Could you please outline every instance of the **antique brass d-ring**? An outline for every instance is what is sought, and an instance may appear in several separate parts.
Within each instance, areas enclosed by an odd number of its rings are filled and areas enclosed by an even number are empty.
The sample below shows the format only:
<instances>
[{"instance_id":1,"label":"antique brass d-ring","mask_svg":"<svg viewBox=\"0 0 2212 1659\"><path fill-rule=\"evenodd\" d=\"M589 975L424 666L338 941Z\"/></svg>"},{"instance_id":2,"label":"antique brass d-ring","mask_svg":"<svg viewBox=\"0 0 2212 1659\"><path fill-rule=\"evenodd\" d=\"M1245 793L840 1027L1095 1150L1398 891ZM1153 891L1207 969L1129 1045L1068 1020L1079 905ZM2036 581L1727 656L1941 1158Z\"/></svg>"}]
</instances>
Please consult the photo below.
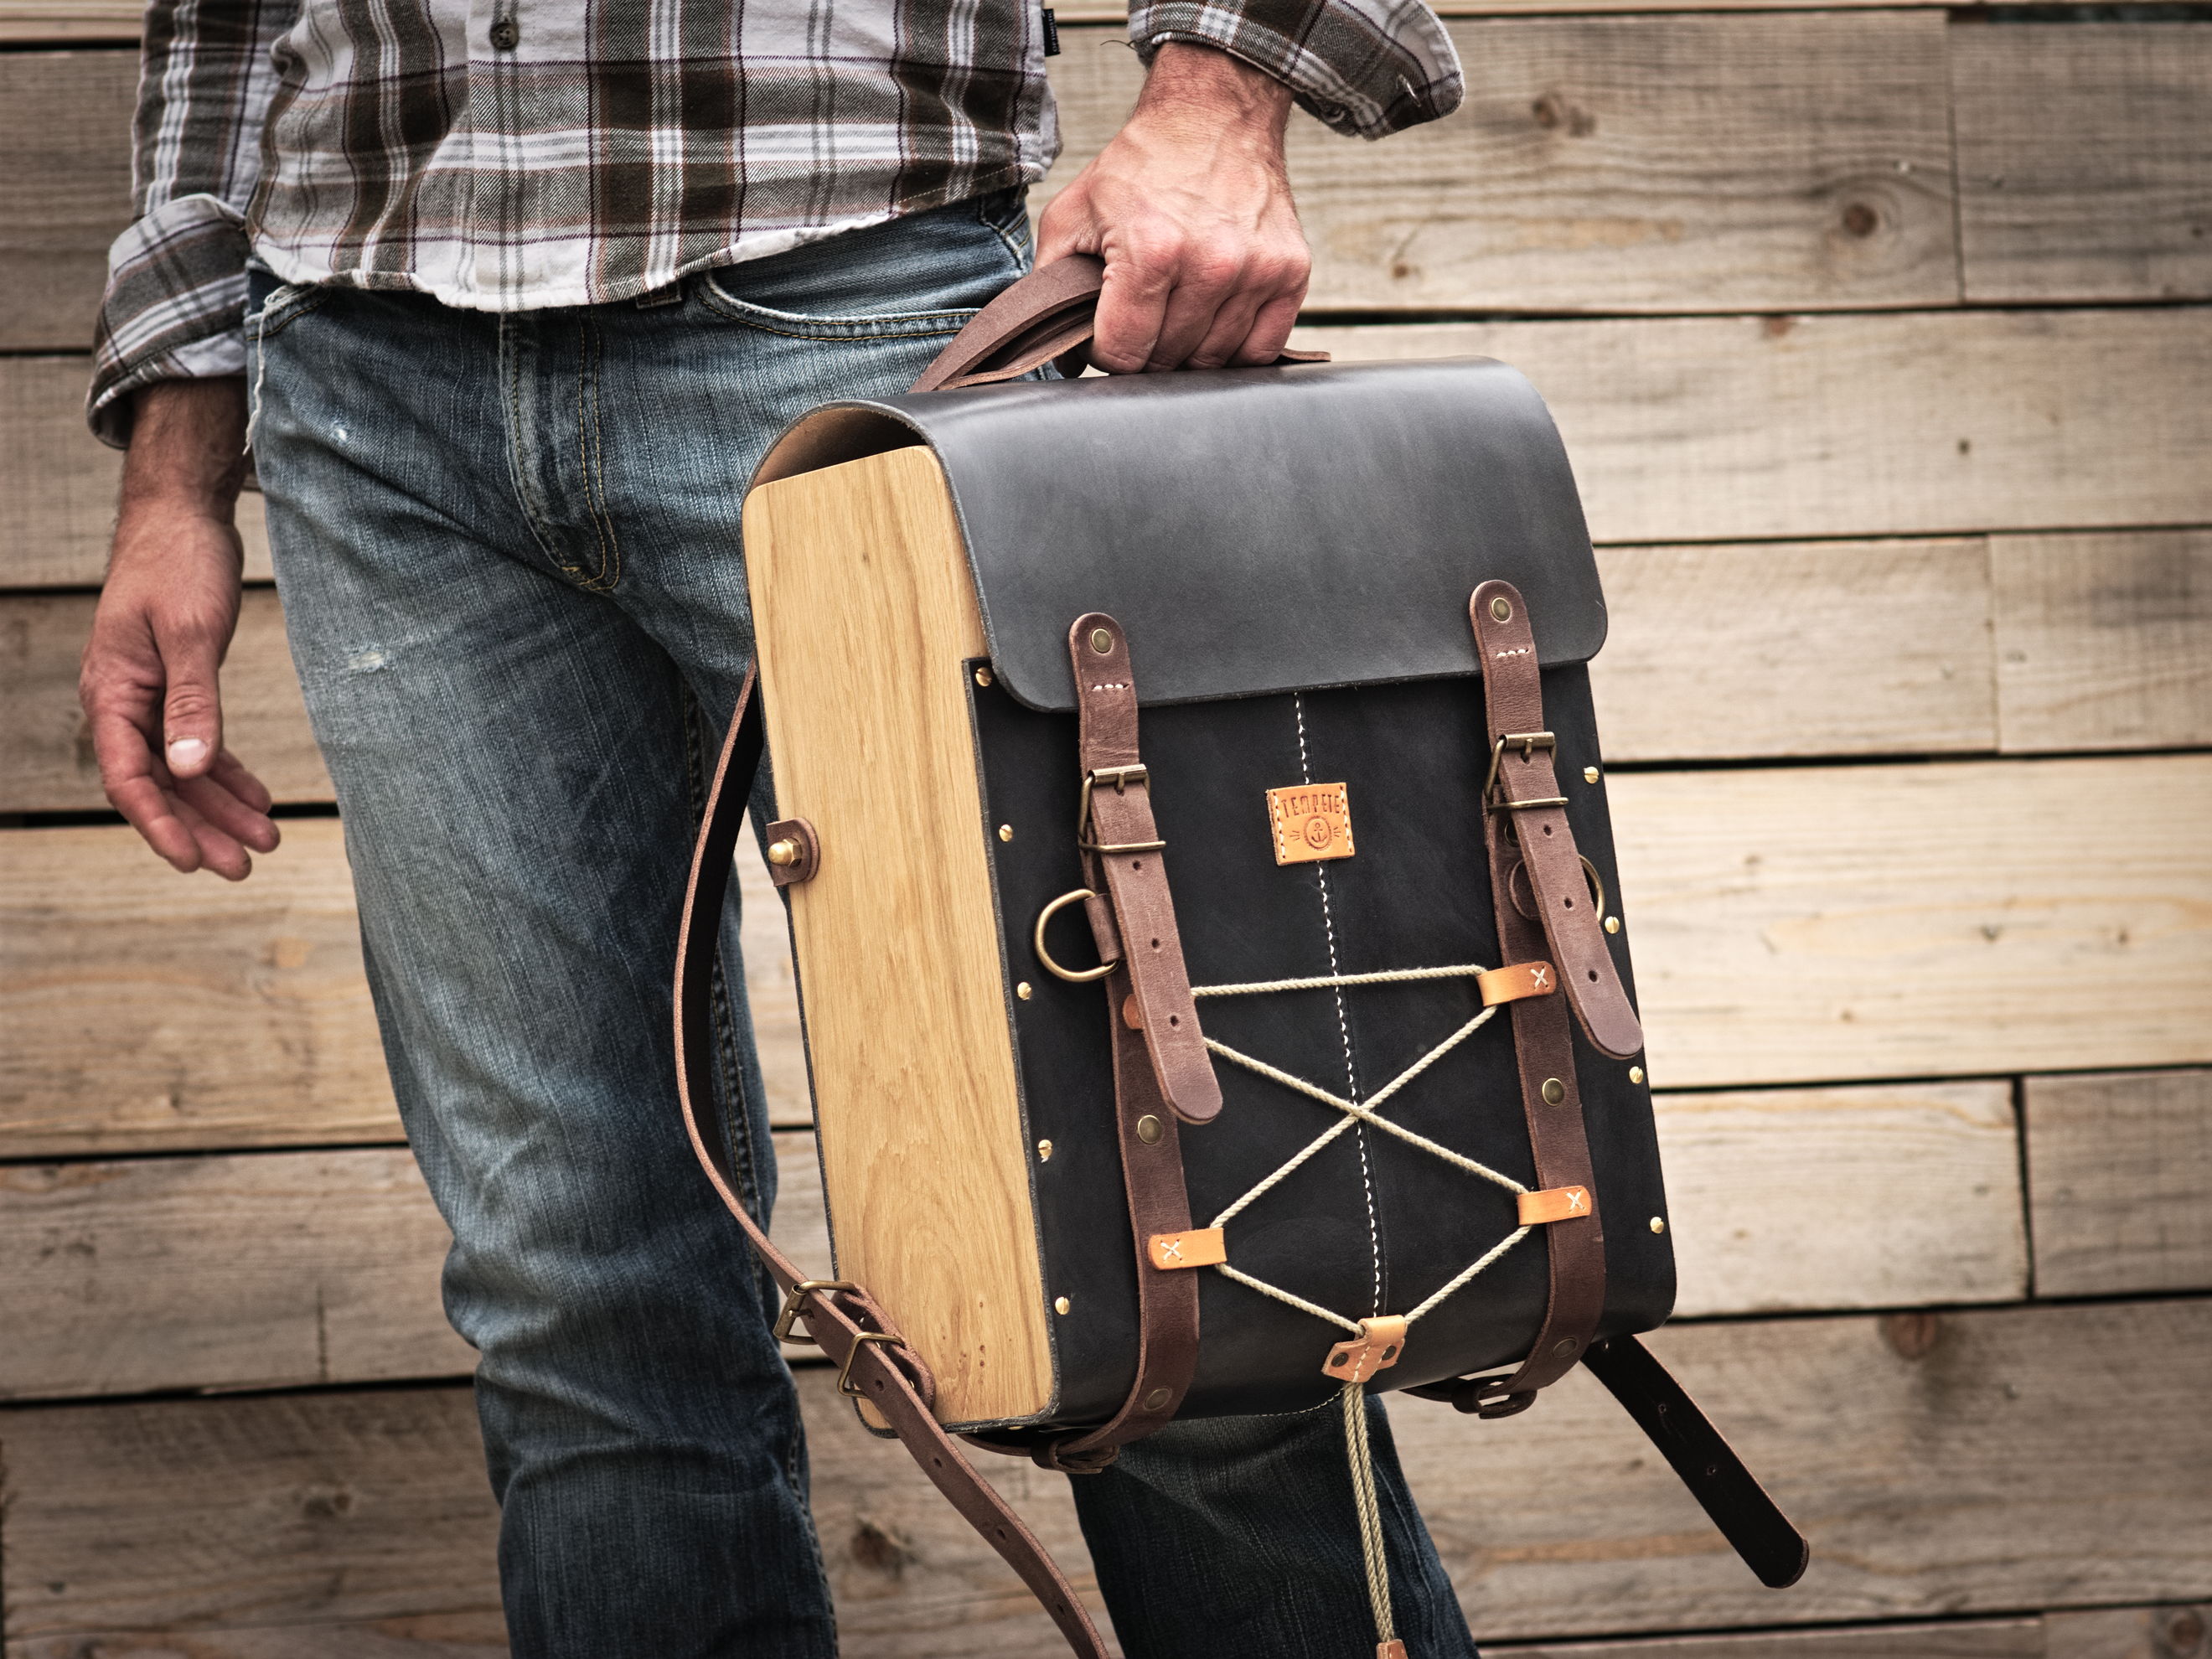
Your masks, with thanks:
<instances>
[{"instance_id":1,"label":"antique brass d-ring","mask_svg":"<svg viewBox=\"0 0 2212 1659\"><path fill-rule=\"evenodd\" d=\"M1038 915L1033 933L1033 947L1039 962L1054 975L1069 983L1091 983L1108 976L1119 964L1118 960L1083 970L1072 970L1062 967L1051 956L1047 946L1045 934L1048 923L1061 909L1097 896L1092 890L1079 888L1060 896L1048 903Z\"/></svg>"},{"instance_id":2,"label":"antique brass d-ring","mask_svg":"<svg viewBox=\"0 0 2212 1659\"><path fill-rule=\"evenodd\" d=\"M1524 904L1519 892L1513 885L1515 878L1526 877L1526 861L1516 861L1509 878L1509 896L1516 909L1531 921L1541 920L1534 908L1533 882L1530 883L1530 902ZM1586 854L1579 856L1597 913L1601 916L1605 910L1605 887L1596 866Z\"/></svg>"}]
</instances>

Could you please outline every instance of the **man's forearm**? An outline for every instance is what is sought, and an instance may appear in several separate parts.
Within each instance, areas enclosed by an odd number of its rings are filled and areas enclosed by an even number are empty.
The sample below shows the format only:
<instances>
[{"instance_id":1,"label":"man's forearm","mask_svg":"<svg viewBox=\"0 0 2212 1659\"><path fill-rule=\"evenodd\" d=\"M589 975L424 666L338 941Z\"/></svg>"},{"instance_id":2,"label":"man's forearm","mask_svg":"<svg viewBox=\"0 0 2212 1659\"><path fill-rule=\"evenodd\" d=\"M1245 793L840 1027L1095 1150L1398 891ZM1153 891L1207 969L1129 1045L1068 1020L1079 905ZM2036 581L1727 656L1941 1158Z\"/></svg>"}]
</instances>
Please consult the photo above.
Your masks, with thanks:
<instances>
[{"instance_id":1,"label":"man's forearm","mask_svg":"<svg viewBox=\"0 0 2212 1659\"><path fill-rule=\"evenodd\" d=\"M210 379L168 380L147 386L137 393L131 442L125 460L120 503L124 517L153 508L205 512L228 521L245 477L245 441L248 407L243 378L227 376Z\"/></svg>"}]
</instances>

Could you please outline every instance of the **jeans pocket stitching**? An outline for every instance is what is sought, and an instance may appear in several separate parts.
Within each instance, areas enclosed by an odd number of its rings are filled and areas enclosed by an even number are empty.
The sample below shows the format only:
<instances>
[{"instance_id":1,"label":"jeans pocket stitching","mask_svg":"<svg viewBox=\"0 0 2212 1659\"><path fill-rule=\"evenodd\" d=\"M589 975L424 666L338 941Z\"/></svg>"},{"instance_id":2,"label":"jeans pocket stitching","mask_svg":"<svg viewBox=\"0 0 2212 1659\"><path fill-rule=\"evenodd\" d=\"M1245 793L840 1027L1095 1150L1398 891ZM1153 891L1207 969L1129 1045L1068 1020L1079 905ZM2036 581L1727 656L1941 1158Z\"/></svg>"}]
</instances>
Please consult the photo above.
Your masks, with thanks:
<instances>
[{"instance_id":1,"label":"jeans pocket stitching","mask_svg":"<svg viewBox=\"0 0 2212 1659\"><path fill-rule=\"evenodd\" d=\"M259 311L247 320L256 343L264 342L284 331L289 325L328 302L337 290L329 284L287 284L271 290Z\"/></svg>"},{"instance_id":2,"label":"jeans pocket stitching","mask_svg":"<svg viewBox=\"0 0 2212 1659\"><path fill-rule=\"evenodd\" d=\"M813 316L775 311L734 298L720 286L710 271L700 289L701 301L710 311L731 321L780 337L820 342L865 343L877 340L919 337L956 333L981 307L963 307L857 316Z\"/></svg>"}]
</instances>

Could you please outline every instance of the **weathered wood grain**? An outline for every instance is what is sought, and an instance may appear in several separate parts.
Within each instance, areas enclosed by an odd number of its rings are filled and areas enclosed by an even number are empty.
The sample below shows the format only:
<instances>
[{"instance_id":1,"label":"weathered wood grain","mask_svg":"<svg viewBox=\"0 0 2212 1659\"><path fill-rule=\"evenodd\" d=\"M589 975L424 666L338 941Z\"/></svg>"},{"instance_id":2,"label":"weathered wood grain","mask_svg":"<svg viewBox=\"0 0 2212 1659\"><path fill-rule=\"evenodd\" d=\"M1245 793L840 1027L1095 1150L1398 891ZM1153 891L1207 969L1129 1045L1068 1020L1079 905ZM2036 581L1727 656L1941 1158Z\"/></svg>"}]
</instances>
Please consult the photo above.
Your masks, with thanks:
<instances>
[{"instance_id":1,"label":"weathered wood grain","mask_svg":"<svg viewBox=\"0 0 2212 1659\"><path fill-rule=\"evenodd\" d=\"M1606 647L1591 665L1591 682L1606 754L1613 762L1986 751L1996 747L1995 680L1991 659L1987 552L1979 538L1948 540L1604 548L1598 556L1609 619Z\"/></svg>"},{"instance_id":2,"label":"weathered wood grain","mask_svg":"<svg viewBox=\"0 0 2212 1659\"><path fill-rule=\"evenodd\" d=\"M136 54L94 51L0 53L0 152L9 162L0 172L0 350L87 349L93 342L94 319L106 279L107 246L132 220L129 148L137 82Z\"/></svg>"},{"instance_id":3,"label":"weathered wood grain","mask_svg":"<svg viewBox=\"0 0 2212 1659\"><path fill-rule=\"evenodd\" d=\"M1316 260L1308 309L1625 312L1950 305L1958 298L1943 22L1933 11L1454 21L1449 27L1468 80L1465 101L1453 116L1395 135L1382 147L1348 143L1309 118L1291 124L1288 152L1293 185ZM1039 209L1111 138L1135 100L1142 71L1116 29L1069 30L1051 72L1066 149L1035 199Z\"/></svg>"},{"instance_id":4,"label":"weathered wood grain","mask_svg":"<svg viewBox=\"0 0 2212 1659\"><path fill-rule=\"evenodd\" d=\"M2199 392L2212 378L2212 307L2173 308L1425 325L1300 329L1294 343L1326 348L1351 361L1490 355L1521 368L1547 398L1573 459L1594 537L1618 543L1932 534L2212 523L2212 470L2173 465L2173 457L2212 453L2212 402Z\"/></svg>"},{"instance_id":5,"label":"weathered wood grain","mask_svg":"<svg viewBox=\"0 0 2212 1659\"><path fill-rule=\"evenodd\" d=\"M2185 1603L2161 1607L2052 1611L2045 1615L2045 1659L2207 1659L2212 1653L2212 1605Z\"/></svg>"},{"instance_id":6,"label":"weathered wood grain","mask_svg":"<svg viewBox=\"0 0 2212 1659\"><path fill-rule=\"evenodd\" d=\"M0 1398L54 1397L454 1376L473 1370L475 1355L447 1326L438 1281L450 1237L404 1147L0 1166ZM811 1277L830 1278L830 1252L811 1134L787 1132L775 1136L781 1188L775 1237Z\"/></svg>"},{"instance_id":7,"label":"weathered wood grain","mask_svg":"<svg viewBox=\"0 0 2212 1659\"><path fill-rule=\"evenodd\" d=\"M1613 775L1609 784L1625 906L1655 1082L1669 1087L2197 1064L2212 1059L2212 757L2186 756ZM2113 854L2113 802L2127 802L2127 851Z\"/></svg>"},{"instance_id":8,"label":"weathered wood grain","mask_svg":"<svg viewBox=\"0 0 2212 1659\"><path fill-rule=\"evenodd\" d=\"M1577 1373L1525 1417L1486 1425L1423 1401L1393 1401L1400 1450L1479 1638L1499 1640L1996 1614L2044 1600L2087 1607L2202 1601L2212 1589L2201 1540L2212 1523L2199 1380L2212 1359L2212 1303L2187 1301L2062 1307L1676 1327L1653 1340L1812 1537L1814 1564L1802 1586L1779 1597L1753 1582L1612 1401ZM9 1635L17 1640L101 1630L292 1623L481 1613L490 1607L489 1513L464 1391L406 1390L23 1411L0 1415L8 1480ZM886 1659L1052 1652L1044 1616L897 1449L864 1437L824 1369L799 1373L812 1445L815 1504L848 1652ZM1089 1583L1064 1482L1021 1461L993 1458L987 1468L1084 1588ZM2082 1399L2125 1399L2126 1413L2083 1413ZM1954 1651L2014 1659L2003 1642Z\"/></svg>"},{"instance_id":9,"label":"weathered wood grain","mask_svg":"<svg viewBox=\"0 0 2212 1659\"><path fill-rule=\"evenodd\" d=\"M1990 541L2000 739L2007 752L2198 746L2212 744L2212 532L2197 530L2123 535L1997 536Z\"/></svg>"},{"instance_id":10,"label":"weathered wood grain","mask_svg":"<svg viewBox=\"0 0 2212 1659\"><path fill-rule=\"evenodd\" d=\"M178 1632L111 1632L34 1638L5 1644L5 1659L502 1659L509 1653L503 1618L495 1609L479 1613L400 1618L366 1623L301 1625Z\"/></svg>"},{"instance_id":11,"label":"weathered wood grain","mask_svg":"<svg viewBox=\"0 0 2212 1659\"><path fill-rule=\"evenodd\" d=\"M2036 1292L2045 1297L2090 1296L2212 1288L2212 1072L2183 1071L2029 1079L2025 1086L2027 1184L2034 1247Z\"/></svg>"},{"instance_id":12,"label":"weathered wood grain","mask_svg":"<svg viewBox=\"0 0 2212 1659\"><path fill-rule=\"evenodd\" d=\"M2027 1293L2027 1249L2019 1174L2019 1141L2008 1084L1976 1083L1660 1095L1655 1102L1679 1273L1678 1316L2014 1301ZM2212 1188L2212 1146L2198 1159L2204 1184Z\"/></svg>"},{"instance_id":13,"label":"weathered wood grain","mask_svg":"<svg viewBox=\"0 0 2212 1659\"><path fill-rule=\"evenodd\" d=\"M2179 299L2212 296L2212 23L2199 21L2078 22L2059 29L2003 25L1953 28L1950 39L1964 295L1977 302Z\"/></svg>"},{"instance_id":14,"label":"weathered wood grain","mask_svg":"<svg viewBox=\"0 0 2212 1659\"><path fill-rule=\"evenodd\" d=\"M2044 1624L2039 1617L1987 1620L1977 1620L1932 1624L1905 1624L1800 1631L1756 1632L1739 1634L1589 1642L1485 1644L1486 1659L2047 1659Z\"/></svg>"},{"instance_id":15,"label":"weathered wood grain","mask_svg":"<svg viewBox=\"0 0 2212 1659\"><path fill-rule=\"evenodd\" d=\"M350 886L337 822L294 819L283 824L286 842L242 884L175 874L120 826L15 830L0 835L0 1157L19 1158L179 1150L395 1141L401 1137L362 971ZM750 848L739 872L750 868L748 982L760 1028L772 1122L796 1126L810 1121L795 1001L781 939L782 911Z\"/></svg>"}]
</instances>

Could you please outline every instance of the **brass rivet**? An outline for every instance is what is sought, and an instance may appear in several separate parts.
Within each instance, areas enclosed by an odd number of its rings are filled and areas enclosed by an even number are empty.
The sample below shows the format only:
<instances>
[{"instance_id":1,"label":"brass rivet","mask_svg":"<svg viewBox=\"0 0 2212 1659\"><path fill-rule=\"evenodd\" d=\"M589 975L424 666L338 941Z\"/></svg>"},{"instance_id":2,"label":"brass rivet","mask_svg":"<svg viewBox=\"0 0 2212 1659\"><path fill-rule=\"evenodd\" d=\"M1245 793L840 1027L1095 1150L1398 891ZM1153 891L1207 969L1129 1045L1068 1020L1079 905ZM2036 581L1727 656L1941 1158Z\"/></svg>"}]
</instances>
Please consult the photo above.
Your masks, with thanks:
<instances>
[{"instance_id":1,"label":"brass rivet","mask_svg":"<svg viewBox=\"0 0 2212 1659\"><path fill-rule=\"evenodd\" d=\"M1547 1103L1556 1106L1563 1103L1565 1096L1565 1087L1560 1079L1553 1078L1546 1079L1540 1089L1541 1097Z\"/></svg>"},{"instance_id":2,"label":"brass rivet","mask_svg":"<svg viewBox=\"0 0 2212 1659\"><path fill-rule=\"evenodd\" d=\"M997 830L998 838L1003 842L1010 842L1014 837L1014 833L1011 824L1001 824Z\"/></svg>"},{"instance_id":3,"label":"brass rivet","mask_svg":"<svg viewBox=\"0 0 2212 1659\"><path fill-rule=\"evenodd\" d=\"M1649 1224L1650 1231L1656 1235L1663 1235L1666 1231L1666 1223L1663 1218L1654 1215Z\"/></svg>"},{"instance_id":4,"label":"brass rivet","mask_svg":"<svg viewBox=\"0 0 2212 1659\"><path fill-rule=\"evenodd\" d=\"M1583 775L1586 784L1595 784L1599 780L1601 775L1598 767L1591 766L1584 769Z\"/></svg>"},{"instance_id":5,"label":"brass rivet","mask_svg":"<svg viewBox=\"0 0 2212 1659\"><path fill-rule=\"evenodd\" d=\"M1158 1144L1163 1137L1164 1128L1161 1121L1158 1116L1147 1114L1139 1119L1136 1125L1136 1133L1140 1141L1147 1145Z\"/></svg>"},{"instance_id":6,"label":"brass rivet","mask_svg":"<svg viewBox=\"0 0 2212 1659\"><path fill-rule=\"evenodd\" d=\"M1489 607L1491 614L1495 620L1501 623L1510 620L1512 615L1511 605L1508 600L1501 596L1493 598Z\"/></svg>"},{"instance_id":7,"label":"brass rivet","mask_svg":"<svg viewBox=\"0 0 2212 1659\"><path fill-rule=\"evenodd\" d=\"M1629 1070L1629 1079L1632 1084L1641 1085L1644 1079L1644 1070L1639 1066L1632 1066Z\"/></svg>"},{"instance_id":8,"label":"brass rivet","mask_svg":"<svg viewBox=\"0 0 2212 1659\"><path fill-rule=\"evenodd\" d=\"M994 676L992 669L987 665L976 667L974 675L974 681L978 687L988 688L994 684Z\"/></svg>"},{"instance_id":9,"label":"brass rivet","mask_svg":"<svg viewBox=\"0 0 2212 1659\"><path fill-rule=\"evenodd\" d=\"M1053 1155L1054 1143L1048 1139L1041 1139L1036 1145L1036 1153L1040 1162L1048 1162Z\"/></svg>"},{"instance_id":10,"label":"brass rivet","mask_svg":"<svg viewBox=\"0 0 2212 1659\"><path fill-rule=\"evenodd\" d=\"M1102 655L1109 654L1113 647L1113 639L1109 632L1104 628L1095 628L1090 636L1090 643L1094 653Z\"/></svg>"},{"instance_id":11,"label":"brass rivet","mask_svg":"<svg viewBox=\"0 0 2212 1659\"><path fill-rule=\"evenodd\" d=\"M766 854L769 863L781 866L791 865L798 861L800 853L799 843L793 839L782 839L771 843L768 848Z\"/></svg>"},{"instance_id":12,"label":"brass rivet","mask_svg":"<svg viewBox=\"0 0 2212 1659\"><path fill-rule=\"evenodd\" d=\"M1065 1316L1070 1312L1072 1304L1067 1297L1062 1296L1054 1299L1054 1307L1057 1315Z\"/></svg>"},{"instance_id":13,"label":"brass rivet","mask_svg":"<svg viewBox=\"0 0 2212 1659\"><path fill-rule=\"evenodd\" d=\"M1553 1352L1554 1357L1564 1358L1571 1356L1577 1351L1578 1345L1575 1340L1567 1339L1555 1344Z\"/></svg>"},{"instance_id":14,"label":"brass rivet","mask_svg":"<svg viewBox=\"0 0 2212 1659\"><path fill-rule=\"evenodd\" d=\"M1164 1387L1150 1391L1142 1401L1142 1408L1148 1412L1157 1412L1166 1407L1171 1397L1171 1391Z\"/></svg>"},{"instance_id":15,"label":"brass rivet","mask_svg":"<svg viewBox=\"0 0 2212 1659\"><path fill-rule=\"evenodd\" d=\"M1032 1000L1034 993L1032 985L1027 981L1021 981L1017 984L1016 993L1018 999L1024 1000Z\"/></svg>"},{"instance_id":16,"label":"brass rivet","mask_svg":"<svg viewBox=\"0 0 2212 1659\"><path fill-rule=\"evenodd\" d=\"M1620 920L1616 916L1607 916L1604 921L1604 930L1609 934L1617 934L1620 930Z\"/></svg>"}]
</instances>

